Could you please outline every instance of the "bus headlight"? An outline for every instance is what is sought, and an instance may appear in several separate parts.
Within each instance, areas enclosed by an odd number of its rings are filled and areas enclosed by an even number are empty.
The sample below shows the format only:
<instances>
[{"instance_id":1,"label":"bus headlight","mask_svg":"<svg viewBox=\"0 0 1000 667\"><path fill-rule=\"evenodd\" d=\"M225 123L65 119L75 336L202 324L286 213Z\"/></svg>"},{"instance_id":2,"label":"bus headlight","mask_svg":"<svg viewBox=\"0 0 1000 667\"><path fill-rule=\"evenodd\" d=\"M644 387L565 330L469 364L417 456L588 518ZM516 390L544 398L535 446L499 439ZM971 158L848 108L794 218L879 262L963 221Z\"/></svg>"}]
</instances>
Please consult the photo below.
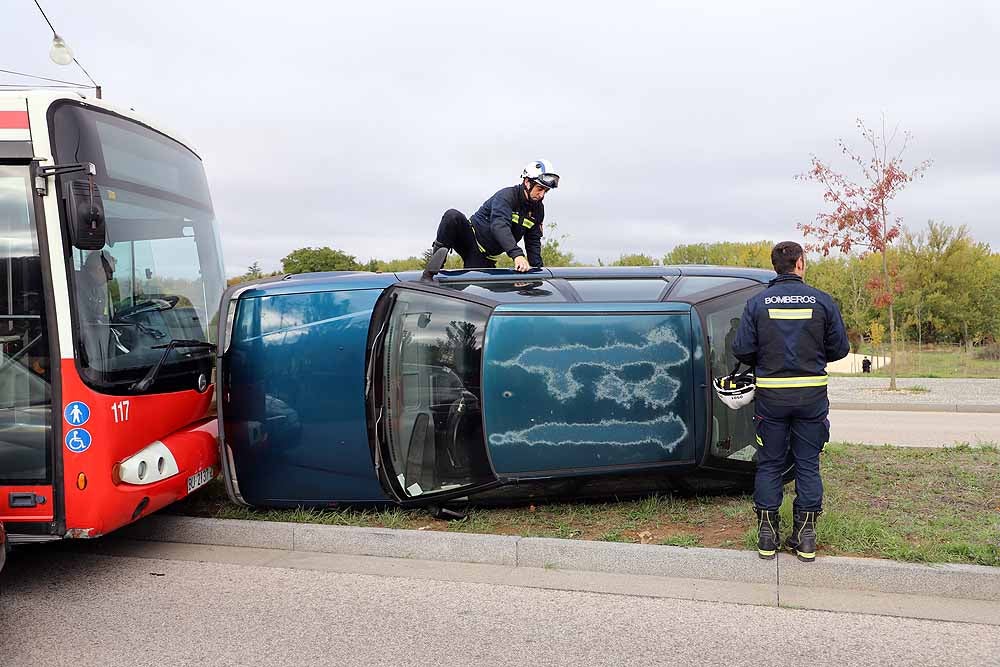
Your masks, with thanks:
<instances>
[{"instance_id":1,"label":"bus headlight","mask_svg":"<svg viewBox=\"0 0 1000 667\"><path fill-rule=\"evenodd\" d=\"M112 480L116 485L120 483L136 485L146 485L155 483L178 474L179 468L170 450L161 441L156 441L132 456L115 465L112 471Z\"/></svg>"}]
</instances>

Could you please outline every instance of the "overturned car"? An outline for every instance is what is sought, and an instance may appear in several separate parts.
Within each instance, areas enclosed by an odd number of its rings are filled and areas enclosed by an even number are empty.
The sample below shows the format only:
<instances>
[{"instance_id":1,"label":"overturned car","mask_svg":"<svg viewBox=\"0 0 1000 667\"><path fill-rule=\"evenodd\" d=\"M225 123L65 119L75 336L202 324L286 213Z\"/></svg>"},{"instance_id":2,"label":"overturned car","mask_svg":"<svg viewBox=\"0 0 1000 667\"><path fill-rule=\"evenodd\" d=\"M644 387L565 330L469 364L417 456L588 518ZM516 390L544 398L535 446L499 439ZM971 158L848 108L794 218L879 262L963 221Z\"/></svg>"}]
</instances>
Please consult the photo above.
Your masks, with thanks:
<instances>
[{"instance_id":1,"label":"overturned car","mask_svg":"<svg viewBox=\"0 0 1000 667\"><path fill-rule=\"evenodd\" d=\"M711 379L732 370L731 342L746 301L775 275L770 271L702 266L671 267L545 268L521 274L502 269L399 273L321 273L266 279L233 287L224 296L219 331L218 404L224 480L232 500L255 506L287 507L361 503L439 504L464 498L483 502L542 496L590 496L676 489L752 488L755 452L753 406L728 410L713 392Z\"/></svg>"}]
</instances>

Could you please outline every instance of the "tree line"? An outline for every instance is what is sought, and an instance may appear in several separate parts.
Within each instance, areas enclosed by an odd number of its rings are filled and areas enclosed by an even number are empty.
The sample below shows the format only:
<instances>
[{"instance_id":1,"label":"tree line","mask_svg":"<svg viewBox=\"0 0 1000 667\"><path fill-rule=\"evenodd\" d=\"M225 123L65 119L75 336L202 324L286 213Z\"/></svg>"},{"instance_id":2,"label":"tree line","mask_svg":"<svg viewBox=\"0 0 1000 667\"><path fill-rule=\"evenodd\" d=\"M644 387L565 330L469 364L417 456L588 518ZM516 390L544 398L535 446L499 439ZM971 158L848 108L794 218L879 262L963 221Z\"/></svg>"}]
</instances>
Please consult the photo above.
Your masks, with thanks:
<instances>
[{"instance_id":1,"label":"tree line","mask_svg":"<svg viewBox=\"0 0 1000 667\"><path fill-rule=\"evenodd\" d=\"M904 339L920 343L961 343L971 346L1000 340L1000 253L992 252L988 244L974 240L965 226L956 227L932 221L919 233L904 229L896 245L886 250L886 261L895 283L895 324ZM887 312L878 302L882 259L877 253L828 256L812 255L807 259L806 281L834 297L855 343L888 329ZM770 253L775 241L701 243L678 245L661 257L643 253L622 254L618 258L594 263L579 262L568 248L567 235L553 234L545 239L542 252L546 266L644 266L702 264L771 269ZM356 256L330 247L307 247L292 251L282 259L282 271L273 275L325 271L356 271L395 272L422 270L426 262L422 257L359 260ZM244 275L231 279L230 284L265 276L255 262ZM460 259L452 253L445 268L461 268Z\"/></svg>"}]
</instances>

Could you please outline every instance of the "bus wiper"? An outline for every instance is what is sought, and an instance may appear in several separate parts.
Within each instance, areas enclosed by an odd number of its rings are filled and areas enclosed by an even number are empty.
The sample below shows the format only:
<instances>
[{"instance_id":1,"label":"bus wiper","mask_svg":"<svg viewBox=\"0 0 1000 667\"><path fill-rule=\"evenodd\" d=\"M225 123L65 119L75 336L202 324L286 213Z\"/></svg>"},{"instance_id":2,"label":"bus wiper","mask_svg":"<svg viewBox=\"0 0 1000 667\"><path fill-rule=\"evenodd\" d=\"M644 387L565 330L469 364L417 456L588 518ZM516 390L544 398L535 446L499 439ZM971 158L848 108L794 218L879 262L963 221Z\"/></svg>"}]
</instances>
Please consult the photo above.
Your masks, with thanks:
<instances>
[{"instance_id":1,"label":"bus wiper","mask_svg":"<svg viewBox=\"0 0 1000 667\"><path fill-rule=\"evenodd\" d=\"M164 363L172 350L176 348L201 348L215 350L217 345L203 341L187 339L172 339L168 344L152 346L151 349L164 349L163 353L157 362L143 378L130 386L128 390L143 392L147 390L155 381Z\"/></svg>"},{"instance_id":2,"label":"bus wiper","mask_svg":"<svg viewBox=\"0 0 1000 667\"><path fill-rule=\"evenodd\" d=\"M128 320L118 319L113 321L109 324L113 332L115 327L124 326L134 327L149 336L157 339L161 339L165 337L167 333L140 322L133 322Z\"/></svg>"},{"instance_id":3,"label":"bus wiper","mask_svg":"<svg viewBox=\"0 0 1000 667\"><path fill-rule=\"evenodd\" d=\"M178 304L179 300L178 296L171 295L164 298L153 298L145 300L124 309L115 314L117 318L124 319L148 312L160 312L174 308Z\"/></svg>"}]
</instances>

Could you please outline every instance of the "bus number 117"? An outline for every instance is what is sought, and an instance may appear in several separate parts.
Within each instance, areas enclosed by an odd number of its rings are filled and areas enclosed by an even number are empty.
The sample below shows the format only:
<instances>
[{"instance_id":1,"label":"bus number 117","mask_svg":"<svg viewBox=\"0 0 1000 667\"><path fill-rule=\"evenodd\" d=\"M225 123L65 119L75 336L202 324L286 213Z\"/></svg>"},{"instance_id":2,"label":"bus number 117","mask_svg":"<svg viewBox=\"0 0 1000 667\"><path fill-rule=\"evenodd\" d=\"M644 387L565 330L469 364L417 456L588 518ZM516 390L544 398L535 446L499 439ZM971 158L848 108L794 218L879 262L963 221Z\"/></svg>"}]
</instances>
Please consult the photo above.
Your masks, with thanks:
<instances>
[{"instance_id":1,"label":"bus number 117","mask_svg":"<svg viewBox=\"0 0 1000 667\"><path fill-rule=\"evenodd\" d=\"M129 408L130 400L125 400L119 402L113 403L111 407L114 417L115 424L116 423L124 422L129 420Z\"/></svg>"}]
</instances>

